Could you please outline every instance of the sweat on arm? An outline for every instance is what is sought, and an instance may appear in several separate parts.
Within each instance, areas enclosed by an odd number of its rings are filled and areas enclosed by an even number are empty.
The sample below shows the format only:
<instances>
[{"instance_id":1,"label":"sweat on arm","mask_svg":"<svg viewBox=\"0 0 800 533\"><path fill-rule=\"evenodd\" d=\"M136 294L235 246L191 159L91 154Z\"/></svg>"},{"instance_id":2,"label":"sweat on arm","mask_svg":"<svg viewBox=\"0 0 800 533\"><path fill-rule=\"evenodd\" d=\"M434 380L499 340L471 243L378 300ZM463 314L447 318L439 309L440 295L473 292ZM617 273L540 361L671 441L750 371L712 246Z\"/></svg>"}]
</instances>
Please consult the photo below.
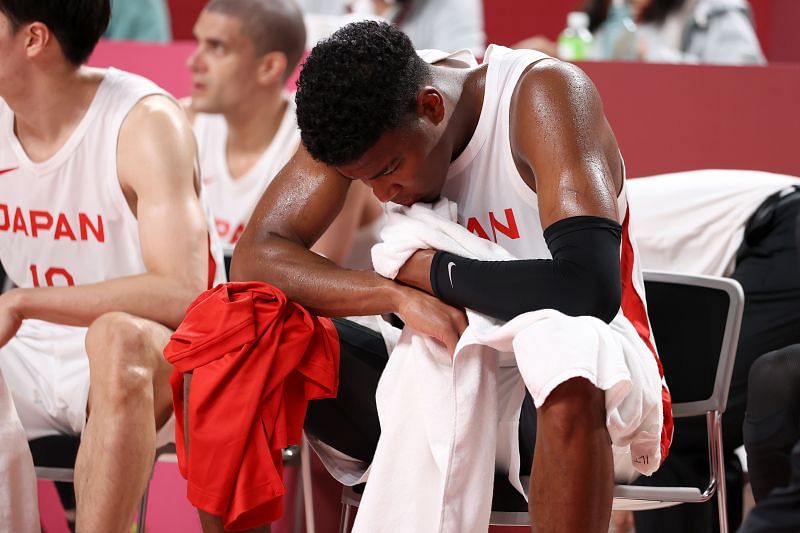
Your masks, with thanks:
<instances>
[{"instance_id":1,"label":"sweat on arm","mask_svg":"<svg viewBox=\"0 0 800 533\"><path fill-rule=\"evenodd\" d=\"M553 259L501 261L480 261L441 251L436 253L431 264L430 279L434 294L449 305L471 309L502 320L508 320L522 313L542 309L554 309L570 316L594 316L609 324L618 311L621 299L620 255L621 225L611 219L593 216L574 216L557 221L544 230L545 240Z\"/></svg>"}]
</instances>

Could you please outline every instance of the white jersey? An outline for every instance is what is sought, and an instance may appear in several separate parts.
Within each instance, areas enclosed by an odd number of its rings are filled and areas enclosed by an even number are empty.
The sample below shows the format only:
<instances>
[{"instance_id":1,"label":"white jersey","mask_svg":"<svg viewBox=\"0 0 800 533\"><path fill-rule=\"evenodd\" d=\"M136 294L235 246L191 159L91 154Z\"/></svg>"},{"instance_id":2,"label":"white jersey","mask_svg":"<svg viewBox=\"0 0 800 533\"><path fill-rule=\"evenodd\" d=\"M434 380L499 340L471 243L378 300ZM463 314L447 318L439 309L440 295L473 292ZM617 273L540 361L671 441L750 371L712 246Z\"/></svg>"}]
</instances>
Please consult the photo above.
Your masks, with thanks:
<instances>
[{"instance_id":1,"label":"white jersey","mask_svg":"<svg viewBox=\"0 0 800 533\"><path fill-rule=\"evenodd\" d=\"M141 273L145 270L140 251L137 222L127 203L119 183L117 171L117 140L120 127L131 108L144 97L151 94L164 94L162 90L144 78L109 69L100 85L92 102L81 121L57 153L42 163L34 163L29 159L14 132L14 113L3 101L0 107L0 172L4 172L0 177L0 258L7 273L16 285L23 287L83 285Z\"/></svg>"},{"instance_id":2,"label":"white jersey","mask_svg":"<svg viewBox=\"0 0 800 533\"><path fill-rule=\"evenodd\" d=\"M515 164L509 140L511 98L521 76L530 65L549 56L532 50L512 50L491 44L484 55L484 63L488 63L483 104L479 121L471 139L464 151L451 163L442 195L458 204L458 222L472 233L498 244L520 259L548 259L552 258L544 238L539 215L537 195L522 179ZM626 321L633 325L639 336L657 359L644 298L644 284L635 243L631 238L625 185L617 199L619 221L622 226L621 265L622 285L622 302L620 311L614 321ZM664 410L665 418L662 448L667 448L671 436L671 422L666 419L670 412L668 391L664 385Z\"/></svg>"},{"instance_id":3,"label":"white jersey","mask_svg":"<svg viewBox=\"0 0 800 533\"><path fill-rule=\"evenodd\" d=\"M635 228L635 236L641 255L643 267L649 269L678 271L683 273L722 276L732 273L736 253L743 239L744 227L749 217L771 193L800 184L800 178L757 171L727 170L700 170L668 174L630 180L627 186Z\"/></svg>"},{"instance_id":4,"label":"white jersey","mask_svg":"<svg viewBox=\"0 0 800 533\"><path fill-rule=\"evenodd\" d=\"M17 286L24 287L84 285L145 272L139 239L137 222L121 189L117 169L117 146L120 127L133 106L146 96L167 93L147 79L111 68L107 70L87 111L64 145L46 161L36 164L29 159L14 132L14 112L0 99L0 258L9 277Z\"/></svg>"},{"instance_id":5,"label":"white jersey","mask_svg":"<svg viewBox=\"0 0 800 533\"><path fill-rule=\"evenodd\" d=\"M71 286L90 284L145 272L136 219L127 202L118 179L117 150L120 128L132 108L146 96L168 94L145 78L111 68L107 70L87 111L64 145L49 159L38 164L31 161L14 133L14 112L0 98L0 259L11 280L20 287ZM0 366L14 397L14 403L30 439L56 433L79 434L84 426L89 385L89 372L84 339L87 329L37 320L25 320L14 338L0 349ZM209 285L223 282L225 274L220 246L205 201L205 195L200 195L209 225Z\"/></svg>"},{"instance_id":6,"label":"white jersey","mask_svg":"<svg viewBox=\"0 0 800 533\"><path fill-rule=\"evenodd\" d=\"M31 161L14 133L14 112L0 99L0 259L10 279L19 287L63 286L84 285L145 272L140 245L137 221L126 200L119 182L117 167L117 147L120 128L131 109L145 96L167 93L147 79L111 68L107 70L86 113L63 146L48 160L38 163ZM224 269L219 268L219 253L214 253L216 261L210 265L210 271L224 275Z\"/></svg>"},{"instance_id":7,"label":"white jersey","mask_svg":"<svg viewBox=\"0 0 800 533\"><path fill-rule=\"evenodd\" d=\"M223 115L199 113L195 116L194 129L198 144L201 171L204 185L210 196L216 227L226 251L232 250L242 233L263 192L274 177L295 153L300 141L299 132L296 121L295 105L292 98L287 98L287 105L284 115L272 141L253 167L238 178L234 178L229 171L226 154L228 127Z\"/></svg>"}]
</instances>

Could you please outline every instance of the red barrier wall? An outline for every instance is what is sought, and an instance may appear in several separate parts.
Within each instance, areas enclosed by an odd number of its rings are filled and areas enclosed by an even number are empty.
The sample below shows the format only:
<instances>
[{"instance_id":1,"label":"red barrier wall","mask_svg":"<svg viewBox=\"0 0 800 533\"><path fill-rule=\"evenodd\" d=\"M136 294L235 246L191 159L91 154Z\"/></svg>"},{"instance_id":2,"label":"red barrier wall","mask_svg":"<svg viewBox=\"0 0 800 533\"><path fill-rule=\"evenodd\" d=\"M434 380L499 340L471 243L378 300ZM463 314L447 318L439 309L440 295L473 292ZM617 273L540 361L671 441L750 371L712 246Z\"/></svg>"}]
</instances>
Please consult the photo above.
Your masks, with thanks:
<instances>
[{"instance_id":1,"label":"red barrier wall","mask_svg":"<svg viewBox=\"0 0 800 533\"><path fill-rule=\"evenodd\" d=\"M195 47L195 42L175 42L168 45L158 44L103 40L97 46L88 63L93 66L102 67L112 66L142 75L154 81L169 92L177 97L188 96L191 86L191 79L189 71L186 65L186 61Z\"/></svg>"},{"instance_id":2,"label":"red barrier wall","mask_svg":"<svg viewBox=\"0 0 800 533\"><path fill-rule=\"evenodd\" d=\"M206 4L208 0L168 0L168 5L170 12L172 34L174 40L189 40L193 39L193 26L203 8Z\"/></svg>"},{"instance_id":3,"label":"red barrier wall","mask_svg":"<svg viewBox=\"0 0 800 533\"><path fill-rule=\"evenodd\" d=\"M606 112L627 163L630 175L637 176L673 171L703 168L729 168L754 169L800 175L800 158L797 154L800 135L800 65L780 65L765 67L721 67L604 63L582 63L582 67L597 85L605 105Z\"/></svg>"},{"instance_id":4,"label":"red barrier wall","mask_svg":"<svg viewBox=\"0 0 800 533\"><path fill-rule=\"evenodd\" d=\"M485 29L488 43L492 43L510 46L523 39L535 35L545 35L553 41L565 27L567 13L583 5L584 0L484 0L484 17Z\"/></svg>"},{"instance_id":5,"label":"red barrier wall","mask_svg":"<svg viewBox=\"0 0 800 533\"><path fill-rule=\"evenodd\" d=\"M733 168L765 170L800 175L800 158L797 154L800 135L800 65L776 65L765 67L724 67L585 62L580 65L595 82L603 99L606 112L624 155L631 176L703 168ZM185 96L189 93L190 77L185 63L194 43L163 45L112 42L101 42L89 63L99 66L113 66L139 73L152 79L177 96Z\"/></svg>"}]
</instances>

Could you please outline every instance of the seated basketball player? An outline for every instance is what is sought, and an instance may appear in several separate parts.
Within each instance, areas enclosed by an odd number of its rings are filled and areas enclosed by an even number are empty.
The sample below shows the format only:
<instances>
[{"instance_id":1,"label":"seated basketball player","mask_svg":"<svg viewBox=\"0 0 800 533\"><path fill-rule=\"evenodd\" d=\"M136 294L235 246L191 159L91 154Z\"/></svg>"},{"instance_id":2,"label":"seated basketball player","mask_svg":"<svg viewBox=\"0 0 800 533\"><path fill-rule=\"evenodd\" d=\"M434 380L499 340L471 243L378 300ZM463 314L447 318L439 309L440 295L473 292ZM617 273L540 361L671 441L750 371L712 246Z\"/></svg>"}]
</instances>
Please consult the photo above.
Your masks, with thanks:
<instances>
[{"instance_id":1,"label":"seated basketball player","mask_svg":"<svg viewBox=\"0 0 800 533\"><path fill-rule=\"evenodd\" d=\"M0 296L0 364L28 439L57 434L82 435L75 471L78 530L89 532L126 532L151 472L158 430L172 414L169 370L161 351L191 302L221 270L210 259L209 228L199 196L199 183L194 169L195 151L191 129L177 102L148 80L113 69L101 70L83 66L109 21L109 0L43 0L0 1L0 191L0 259L17 288Z\"/></svg>"},{"instance_id":2,"label":"seated basketball player","mask_svg":"<svg viewBox=\"0 0 800 533\"><path fill-rule=\"evenodd\" d=\"M184 102L197 138L203 182L208 191L217 228L226 251L230 255L262 193L277 173L295 153L300 142L293 97L285 92L286 79L292 74L304 52L306 34L302 13L292 0L214 0L203 9L194 29L198 44L188 63L193 79L191 99ZM334 261L361 264L369 253L357 244L370 234L381 214L364 186L353 188L342 216L314 249Z\"/></svg>"},{"instance_id":3,"label":"seated basketball player","mask_svg":"<svg viewBox=\"0 0 800 533\"><path fill-rule=\"evenodd\" d=\"M463 306L503 319L536 309L554 308L572 316L592 315L607 323L617 316L624 318L634 309L621 309L620 247L627 237L622 158L594 87L581 70L533 51L488 50L488 65L471 66L451 58L430 65L417 56L408 38L394 27L371 22L348 25L313 50L302 71L297 94L297 110L303 146L268 188L237 246L232 263L233 279L261 279L280 287L291 298L323 316L339 316L396 313L410 327L437 340L452 352L466 324ZM612 452L605 417L604 393L584 378L575 378L558 385L539 409L535 464L530 492L534 530L569 532L607 531L613 484ZM489 237L523 260L498 263L475 261L432 250L418 251L401 270L397 283L371 272L345 270L308 250L338 213L352 181L364 181L380 201L409 205L445 196L458 203L459 217L473 232ZM348 347L348 328L339 326L343 347L338 401L344 417L322 428L332 418L315 412L318 402L311 402L305 426L329 445L353 457L369 461L375 446L374 385L385 361ZM644 312L633 282L642 283L637 267L626 275L626 300ZM504 218L504 231L494 232L498 215ZM436 280L440 290L433 292L431 280Z\"/></svg>"}]
</instances>

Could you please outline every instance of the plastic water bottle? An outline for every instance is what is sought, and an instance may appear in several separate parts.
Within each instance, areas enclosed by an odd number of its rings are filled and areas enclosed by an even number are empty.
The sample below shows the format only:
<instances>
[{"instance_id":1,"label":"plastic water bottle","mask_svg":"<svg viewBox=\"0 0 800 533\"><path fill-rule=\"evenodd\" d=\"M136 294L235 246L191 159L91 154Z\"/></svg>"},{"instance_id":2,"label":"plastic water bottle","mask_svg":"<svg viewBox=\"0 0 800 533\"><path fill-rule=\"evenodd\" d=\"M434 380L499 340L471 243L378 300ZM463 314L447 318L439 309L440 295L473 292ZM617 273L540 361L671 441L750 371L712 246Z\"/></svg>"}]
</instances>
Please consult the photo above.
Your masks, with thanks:
<instances>
[{"instance_id":1,"label":"plastic water bottle","mask_svg":"<svg viewBox=\"0 0 800 533\"><path fill-rule=\"evenodd\" d=\"M589 18L587 13L583 12L570 12L567 17L567 26L561 33L558 38L557 43L558 54L561 59L571 61L588 59L590 55L592 44L592 35L588 29L589 25Z\"/></svg>"},{"instance_id":2,"label":"plastic water bottle","mask_svg":"<svg viewBox=\"0 0 800 533\"><path fill-rule=\"evenodd\" d=\"M599 28L596 34L594 53L596 59L633 60L639 60L637 46L636 24L631 17L629 6L625 0L613 0L606 19Z\"/></svg>"}]
</instances>

